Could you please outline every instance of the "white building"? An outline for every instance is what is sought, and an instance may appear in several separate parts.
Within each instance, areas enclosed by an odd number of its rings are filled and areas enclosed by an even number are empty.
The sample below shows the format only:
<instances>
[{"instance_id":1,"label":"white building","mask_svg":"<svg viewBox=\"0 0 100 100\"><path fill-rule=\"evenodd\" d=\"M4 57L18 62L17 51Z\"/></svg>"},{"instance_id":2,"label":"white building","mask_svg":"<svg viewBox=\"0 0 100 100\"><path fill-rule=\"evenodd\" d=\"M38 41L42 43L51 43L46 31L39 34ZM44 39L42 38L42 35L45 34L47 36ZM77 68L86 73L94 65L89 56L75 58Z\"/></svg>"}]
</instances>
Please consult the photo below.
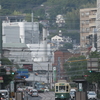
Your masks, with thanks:
<instances>
[{"instance_id":1,"label":"white building","mask_svg":"<svg viewBox=\"0 0 100 100\"><path fill-rule=\"evenodd\" d=\"M63 38L60 36L57 35L53 37L52 36L51 41L59 42L63 42Z\"/></svg>"},{"instance_id":2,"label":"white building","mask_svg":"<svg viewBox=\"0 0 100 100\"><path fill-rule=\"evenodd\" d=\"M97 13L96 20L97 24L96 22L97 35L97 48L99 52L100 50L100 0L97 0Z\"/></svg>"},{"instance_id":3,"label":"white building","mask_svg":"<svg viewBox=\"0 0 100 100\"><path fill-rule=\"evenodd\" d=\"M10 22L9 20L7 21L3 21L2 26L3 41L3 43L21 43L30 44L35 43L33 44L37 43L35 44L39 43L39 23L37 22L31 23L33 22L24 22L26 21L20 22Z\"/></svg>"}]
</instances>

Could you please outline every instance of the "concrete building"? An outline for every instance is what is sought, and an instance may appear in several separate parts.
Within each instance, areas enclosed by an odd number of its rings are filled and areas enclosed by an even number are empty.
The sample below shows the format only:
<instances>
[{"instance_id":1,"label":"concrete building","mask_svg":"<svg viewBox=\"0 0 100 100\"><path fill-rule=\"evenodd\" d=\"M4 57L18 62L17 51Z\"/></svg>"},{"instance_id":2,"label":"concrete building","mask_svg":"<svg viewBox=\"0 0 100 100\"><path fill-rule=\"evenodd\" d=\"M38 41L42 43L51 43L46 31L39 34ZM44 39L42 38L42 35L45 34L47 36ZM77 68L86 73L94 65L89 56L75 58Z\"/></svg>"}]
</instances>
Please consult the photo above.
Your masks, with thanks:
<instances>
[{"instance_id":1,"label":"concrete building","mask_svg":"<svg viewBox=\"0 0 100 100\"><path fill-rule=\"evenodd\" d=\"M3 41L3 43L18 43L33 44L34 43L35 44L39 43L39 23L37 22L31 23L33 22L28 22L24 21L20 22L10 22L9 18L8 20L4 21L3 20L2 27Z\"/></svg>"},{"instance_id":2,"label":"concrete building","mask_svg":"<svg viewBox=\"0 0 100 100\"><path fill-rule=\"evenodd\" d=\"M97 47L99 52L100 50L100 0L97 0L97 14L96 19L97 25L96 23L97 35Z\"/></svg>"},{"instance_id":3,"label":"concrete building","mask_svg":"<svg viewBox=\"0 0 100 100\"><path fill-rule=\"evenodd\" d=\"M86 53L88 50L88 48L92 45L90 43L91 39L87 37L90 35L93 35L93 30L96 29L96 18L97 8L86 8L84 9L80 9L80 40L81 54L86 55Z\"/></svg>"}]
</instances>

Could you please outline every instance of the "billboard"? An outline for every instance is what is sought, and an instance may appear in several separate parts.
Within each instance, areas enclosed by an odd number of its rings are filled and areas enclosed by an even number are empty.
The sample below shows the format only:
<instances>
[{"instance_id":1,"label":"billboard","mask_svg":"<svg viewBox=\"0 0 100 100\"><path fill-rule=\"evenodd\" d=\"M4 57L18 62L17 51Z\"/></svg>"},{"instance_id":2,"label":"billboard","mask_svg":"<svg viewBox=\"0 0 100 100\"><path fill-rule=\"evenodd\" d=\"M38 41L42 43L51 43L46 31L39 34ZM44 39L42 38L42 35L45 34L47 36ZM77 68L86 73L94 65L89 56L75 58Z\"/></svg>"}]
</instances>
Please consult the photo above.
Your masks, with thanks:
<instances>
[{"instance_id":1,"label":"billboard","mask_svg":"<svg viewBox=\"0 0 100 100\"><path fill-rule=\"evenodd\" d=\"M28 69L29 72L32 72L33 70L33 64L23 64L23 68L26 69Z\"/></svg>"}]
</instances>

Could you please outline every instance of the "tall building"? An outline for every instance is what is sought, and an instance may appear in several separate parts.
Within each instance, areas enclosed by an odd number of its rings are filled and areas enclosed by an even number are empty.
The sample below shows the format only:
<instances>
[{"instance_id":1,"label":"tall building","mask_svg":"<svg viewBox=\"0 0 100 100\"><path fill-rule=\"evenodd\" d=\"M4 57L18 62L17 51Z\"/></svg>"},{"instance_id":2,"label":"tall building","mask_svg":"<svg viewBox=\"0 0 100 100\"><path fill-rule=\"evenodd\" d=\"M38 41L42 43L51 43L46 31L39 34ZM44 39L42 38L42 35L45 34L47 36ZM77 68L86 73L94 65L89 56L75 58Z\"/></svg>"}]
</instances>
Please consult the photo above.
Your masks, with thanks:
<instances>
[{"instance_id":1,"label":"tall building","mask_svg":"<svg viewBox=\"0 0 100 100\"><path fill-rule=\"evenodd\" d=\"M80 40L81 54L86 55L86 53L89 47L92 46L91 44L91 40L93 39L87 38L91 35L93 35L94 28L95 30L96 28L96 18L97 8L87 8L85 9L80 9Z\"/></svg>"},{"instance_id":2,"label":"tall building","mask_svg":"<svg viewBox=\"0 0 100 100\"><path fill-rule=\"evenodd\" d=\"M2 26L3 41L3 43L21 43L30 44L34 44L39 43L39 23L37 22L32 22L34 23L30 22L24 22L26 21L18 22L10 22L9 20L7 21L3 21Z\"/></svg>"},{"instance_id":3,"label":"tall building","mask_svg":"<svg viewBox=\"0 0 100 100\"><path fill-rule=\"evenodd\" d=\"M96 19L97 25L96 23L97 33L97 47L99 52L100 50L100 0L97 0L97 14Z\"/></svg>"}]
</instances>

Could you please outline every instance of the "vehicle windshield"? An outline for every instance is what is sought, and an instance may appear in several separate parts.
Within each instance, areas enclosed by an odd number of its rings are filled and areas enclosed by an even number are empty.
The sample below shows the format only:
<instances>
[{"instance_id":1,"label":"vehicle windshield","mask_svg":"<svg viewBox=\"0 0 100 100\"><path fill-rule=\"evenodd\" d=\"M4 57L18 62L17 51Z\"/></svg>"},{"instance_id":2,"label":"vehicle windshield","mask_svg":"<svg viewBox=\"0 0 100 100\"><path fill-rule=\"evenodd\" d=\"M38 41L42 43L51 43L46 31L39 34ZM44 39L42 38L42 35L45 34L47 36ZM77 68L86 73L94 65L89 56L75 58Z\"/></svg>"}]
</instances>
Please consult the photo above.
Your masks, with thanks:
<instances>
[{"instance_id":1,"label":"vehicle windshield","mask_svg":"<svg viewBox=\"0 0 100 100\"><path fill-rule=\"evenodd\" d=\"M59 90L65 90L65 86L59 86Z\"/></svg>"},{"instance_id":2,"label":"vehicle windshield","mask_svg":"<svg viewBox=\"0 0 100 100\"><path fill-rule=\"evenodd\" d=\"M90 92L89 95L95 95L95 93L94 92Z\"/></svg>"},{"instance_id":3,"label":"vehicle windshield","mask_svg":"<svg viewBox=\"0 0 100 100\"><path fill-rule=\"evenodd\" d=\"M32 91L32 93L37 93L37 91Z\"/></svg>"},{"instance_id":4,"label":"vehicle windshield","mask_svg":"<svg viewBox=\"0 0 100 100\"><path fill-rule=\"evenodd\" d=\"M73 95L76 93L73 91L71 91L70 94Z\"/></svg>"},{"instance_id":5,"label":"vehicle windshield","mask_svg":"<svg viewBox=\"0 0 100 100\"><path fill-rule=\"evenodd\" d=\"M44 85L38 85L39 88L44 88Z\"/></svg>"}]
</instances>

